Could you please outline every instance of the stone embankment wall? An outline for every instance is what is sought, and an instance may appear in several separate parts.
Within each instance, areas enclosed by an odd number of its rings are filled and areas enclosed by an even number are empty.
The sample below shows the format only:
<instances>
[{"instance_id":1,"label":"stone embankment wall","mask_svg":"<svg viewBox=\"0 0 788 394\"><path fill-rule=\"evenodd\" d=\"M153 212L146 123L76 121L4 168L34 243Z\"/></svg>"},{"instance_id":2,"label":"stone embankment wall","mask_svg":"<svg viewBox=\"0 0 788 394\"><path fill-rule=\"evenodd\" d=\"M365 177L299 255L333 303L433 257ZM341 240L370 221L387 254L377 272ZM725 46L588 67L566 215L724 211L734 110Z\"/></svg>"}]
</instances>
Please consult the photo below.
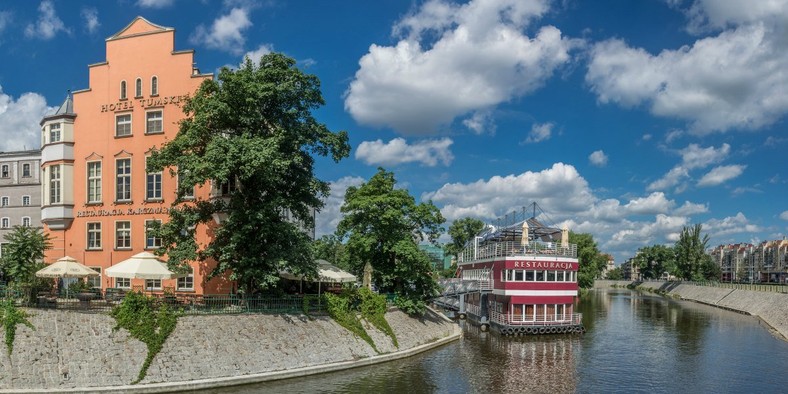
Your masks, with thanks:
<instances>
[{"instance_id":1,"label":"stone embankment wall","mask_svg":"<svg viewBox=\"0 0 788 394\"><path fill-rule=\"evenodd\" d=\"M320 372L320 366L340 364L340 368L326 366L325 370L340 369L392 358L418 350L428 344L459 337L461 332L455 323L431 311L422 319L412 318L397 310L390 310L385 317L397 336L399 348L395 347L390 338L370 325L366 328L380 352L389 355L381 356L365 342L337 324L329 317L319 316L311 319L297 315L235 315L187 316L179 318L176 328L153 361L144 380L134 389L152 392L212 386L189 385L190 381L222 380L229 383L235 377L273 373L279 371L304 370L304 374ZM107 315L61 311L28 309L35 331L19 324L12 356L8 356L2 343L0 357L0 391L36 390L49 391L85 388L88 393L98 388L126 391L132 387L125 386L135 379L146 356L146 345L129 336L125 330L114 331L115 320ZM166 386L145 390L160 382L167 382ZM245 382L269 380L264 377Z\"/></svg>"},{"instance_id":2,"label":"stone embankment wall","mask_svg":"<svg viewBox=\"0 0 788 394\"><path fill-rule=\"evenodd\" d=\"M654 291L663 291L672 296L678 297L684 300L688 300L720 307L756 316L773 328L779 335L788 340L788 294L705 286L699 286L677 282L651 281L639 283L639 287ZM616 281L596 280L594 288L605 288L615 286L623 287L631 284L631 281Z\"/></svg>"}]
</instances>

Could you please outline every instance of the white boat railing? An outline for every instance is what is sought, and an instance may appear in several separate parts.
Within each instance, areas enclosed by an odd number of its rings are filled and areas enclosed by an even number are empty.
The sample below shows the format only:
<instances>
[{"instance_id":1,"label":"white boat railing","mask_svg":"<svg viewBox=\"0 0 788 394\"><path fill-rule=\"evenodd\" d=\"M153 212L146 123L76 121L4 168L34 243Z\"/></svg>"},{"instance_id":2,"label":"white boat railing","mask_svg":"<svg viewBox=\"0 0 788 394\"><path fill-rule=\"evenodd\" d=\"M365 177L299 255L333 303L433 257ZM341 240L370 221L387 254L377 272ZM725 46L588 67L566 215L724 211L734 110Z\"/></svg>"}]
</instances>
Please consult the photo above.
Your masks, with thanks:
<instances>
[{"instance_id":1,"label":"white boat railing","mask_svg":"<svg viewBox=\"0 0 788 394\"><path fill-rule=\"evenodd\" d=\"M465 248L459 256L459 262L467 262L497 257L524 256L537 256L566 257L577 258L577 244L562 244L559 242L549 242L533 241L524 245L519 242L513 241L504 241L502 242L487 242L476 245L471 245Z\"/></svg>"},{"instance_id":2,"label":"white boat railing","mask_svg":"<svg viewBox=\"0 0 788 394\"><path fill-rule=\"evenodd\" d=\"M569 326L580 325L582 322L582 314L580 313L557 315L545 315L527 316L491 311L490 314L490 321L501 325L510 326Z\"/></svg>"}]
</instances>

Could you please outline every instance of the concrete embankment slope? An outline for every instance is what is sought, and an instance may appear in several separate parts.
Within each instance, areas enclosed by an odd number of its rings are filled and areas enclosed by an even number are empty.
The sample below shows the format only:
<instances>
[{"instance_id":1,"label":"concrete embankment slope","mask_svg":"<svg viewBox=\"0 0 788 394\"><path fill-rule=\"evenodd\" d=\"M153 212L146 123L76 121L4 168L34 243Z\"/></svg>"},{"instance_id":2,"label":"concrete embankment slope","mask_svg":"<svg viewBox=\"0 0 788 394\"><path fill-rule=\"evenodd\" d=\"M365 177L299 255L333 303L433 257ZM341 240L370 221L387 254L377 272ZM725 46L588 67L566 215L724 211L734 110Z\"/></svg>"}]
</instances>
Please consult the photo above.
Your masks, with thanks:
<instances>
[{"instance_id":1,"label":"concrete embankment slope","mask_svg":"<svg viewBox=\"0 0 788 394\"><path fill-rule=\"evenodd\" d=\"M663 291L672 296L676 296L684 300L688 300L720 307L756 316L770 326L784 338L788 340L788 294L726 288L706 286L697 286L680 282L671 282L655 281L639 283L639 287L655 291ZM605 288L614 286L623 287L634 283L629 281L603 281L595 281L595 288Z\"/></svg>"},{"instance_id":2,"label":"concrete embankment slope","mask_svg":"<svg viewBox=\"0 0 788 394\"><path fill-rule=\"evenodd\" d=\"M152 392L175 391L263 381L356 367L408 356L459 338L462 332L456 324L432 311L422 318L412 318L397 310L390 310L385 317L397 336L399 348L395 347L390 338L370 325L366 328L381 354L376 353L371 346L327 317L308 318L296 315L235 315L187 316L179 318L176 328L153 361L144 380L136 386L125 386L135 379L146 356L146 346L128 335L125 330L114 331L115 321L106 315L47 310L28 310L35 331L19 324L12 356L7 356L4 345L0 357L0 392L53 392L57 391L80 392L112 391L125 392Z\"/></svg>"}]
</instances>

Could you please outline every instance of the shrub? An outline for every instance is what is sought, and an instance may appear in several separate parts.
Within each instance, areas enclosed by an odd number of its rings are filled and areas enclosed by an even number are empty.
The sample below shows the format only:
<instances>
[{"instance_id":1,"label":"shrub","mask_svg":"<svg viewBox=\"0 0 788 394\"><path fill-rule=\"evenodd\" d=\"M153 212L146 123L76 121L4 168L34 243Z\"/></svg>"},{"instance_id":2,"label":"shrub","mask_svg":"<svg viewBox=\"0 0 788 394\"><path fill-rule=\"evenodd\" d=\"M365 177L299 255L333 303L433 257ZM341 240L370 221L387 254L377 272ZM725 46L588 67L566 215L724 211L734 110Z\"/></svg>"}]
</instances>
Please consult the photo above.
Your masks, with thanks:
<instances>
[{"instance_id":1,"label":"shrub","mask_svg":"<svg viewBox=\"0 0 788 394\"><path fill-rule=\"evenodd\" d=\"M122 328L126 329L132 337L146 344L148 352L144 363L136 380L130 384L136 384L144 378L154 357L161 349L168 336L174 331L177 321L177 315L165 304L157 307L154 303L154 299L137 292L130 292L125 297L121 304L112 309L111 315L116 321L115 330Z\"/></svg>"},{"instance_id":2,"label":"shrub","mask_svg":"<svg viewBox=\"0 0 788 394\"><path fill-rule=\"evenodd\" d=\"M17 308L15 305L13 300L8 299L0 302L0 327L3 327L5 332L5 342L7 349L8 356L12 355L16 329L17 324L23 324L34 330L34 326L26 319L31 316L29 316L26 311Z\"/></svg>"}]
</instances>

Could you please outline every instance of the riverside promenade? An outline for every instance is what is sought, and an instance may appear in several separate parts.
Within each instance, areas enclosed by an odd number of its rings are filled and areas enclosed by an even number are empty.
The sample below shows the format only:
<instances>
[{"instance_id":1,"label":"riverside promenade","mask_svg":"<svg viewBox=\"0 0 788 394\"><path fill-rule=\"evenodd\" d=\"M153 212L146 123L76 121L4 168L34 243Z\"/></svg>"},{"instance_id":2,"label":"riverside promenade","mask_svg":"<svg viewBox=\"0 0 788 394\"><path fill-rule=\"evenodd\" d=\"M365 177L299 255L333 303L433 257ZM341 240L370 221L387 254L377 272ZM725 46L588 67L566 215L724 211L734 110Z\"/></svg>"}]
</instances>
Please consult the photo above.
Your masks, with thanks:
<instances>
[{"instance_id":1,"label":"riverside promenade","mask_svg":"<svg viewBox=\"0 0 788 394\"><path fill-rule=\"evenodd\" d=\"M690 283L667 281L651 281L643 282L595 280L594 288L625 287L633 284L642 289L661 293L684 300L693 301L742 313L757 317L771 328L775 335L788 341L788 293L758 291L727 287L715 287L711 285L700 286Z\"/></svg>"},{"instance_id":2,"label":"riverside promenade","mask_svg":"<svg viewBox=\"0 0 788 394\"><path fill-rule=\"evenodd\" d=\"M0 393L105 392L142 393L175 392L269 381L358 367L410 356L461 338L462 332L458 325L431 309L423 318L413 318L396 309L389 309L386 318L398 338L399 348L395 347L390 338L370 325L365 326L380 353L376 352L371 346L326 316L309 318L303 315L267 315L263 314L188 316L179 318L176 328L152 362L145 379L136 385L129 385L135 378L146 356L146 345L129 336L125 329L113 330L115 320L106 314L68 311L29 309L34 330L18 325L14 350L10 358L4 350L0 356Z\"/></svg>"}]
</instances>

